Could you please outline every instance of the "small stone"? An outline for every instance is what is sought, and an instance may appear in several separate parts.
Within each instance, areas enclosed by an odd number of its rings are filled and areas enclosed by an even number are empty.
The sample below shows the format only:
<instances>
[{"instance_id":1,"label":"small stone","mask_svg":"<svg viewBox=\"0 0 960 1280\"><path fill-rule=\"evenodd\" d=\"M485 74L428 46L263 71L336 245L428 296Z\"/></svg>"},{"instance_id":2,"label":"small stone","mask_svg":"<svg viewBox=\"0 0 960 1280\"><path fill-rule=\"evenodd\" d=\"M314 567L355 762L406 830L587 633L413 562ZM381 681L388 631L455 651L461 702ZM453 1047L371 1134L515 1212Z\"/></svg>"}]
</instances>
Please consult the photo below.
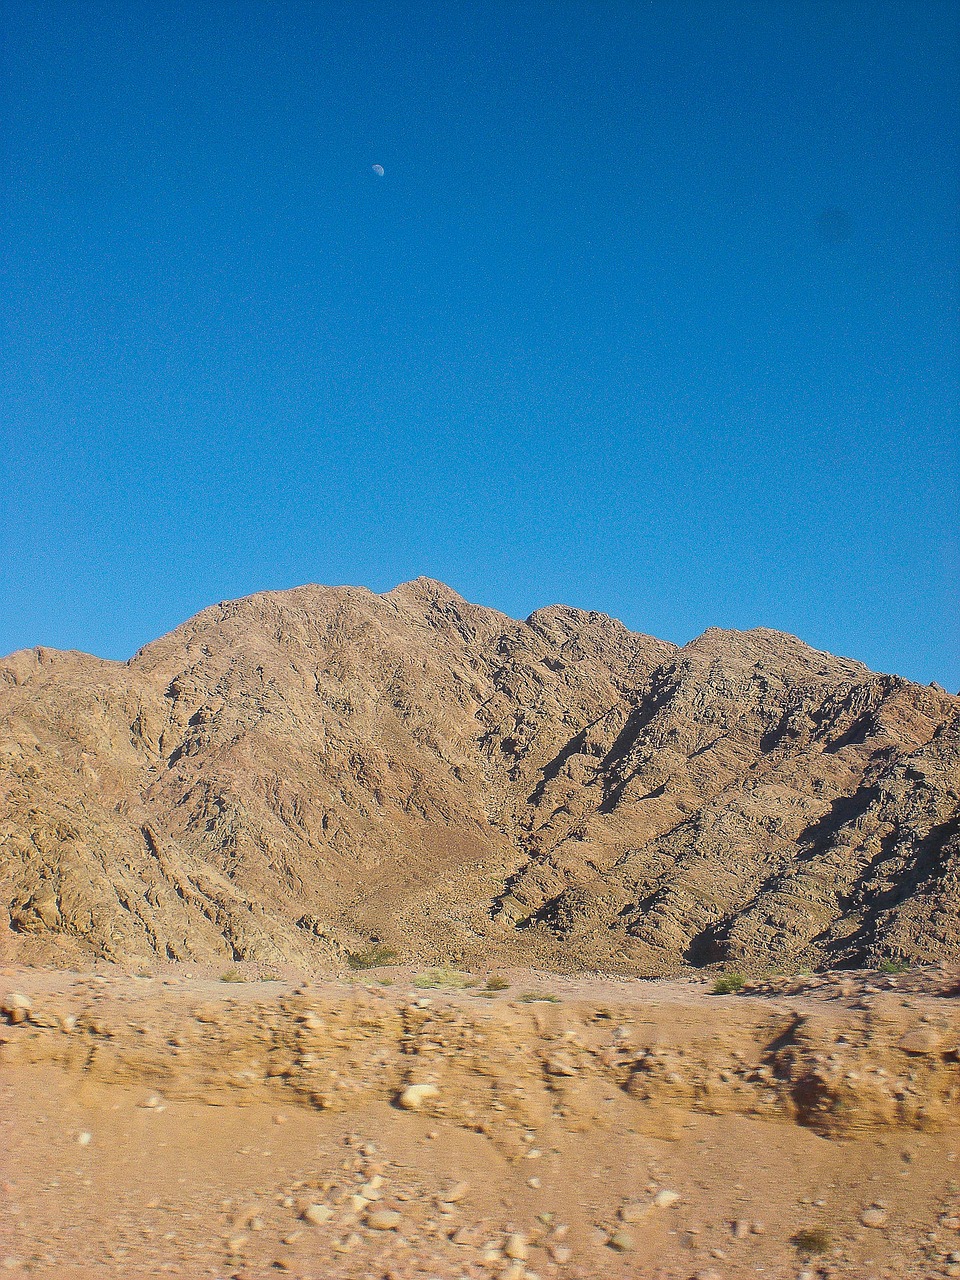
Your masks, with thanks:
<instances>
[{"instance_id":1,"label":"small stone","mask_svg":"<svg viewBox=\"0 0 960 1280\"><path fill-rule=\"evenodd\" d=\"M249 1238L246 1234L239 1234L227 1239L226 1244L227 1251L231 1254L238 1254L242 1252L248 1242Z\"/></svg>"},{"instance_id":2,"label":"small stone","mask_svg":"<svg viewBox=\"0 0 960 1280\"><path fill-rule=\"evenodd\" d=\"M526 1239L521 1233L514 1233L508 1236L503 1247L503 1252L506 1257L512 1260L521 1261L526 1261L529 1256L529 1252Z\"/></svg>"},{"instance_id":3,"label":"small stone","mask_svg":"<svg viewBox=\"0 0 960 1280\"><path fill-rule=\"evenodd\" d=\"M638 1223L643 1219L648 1211L648 1206L635 1202L631 1202L621 1206L618 1213L620 1220L626 1223Z\"/></svg>"},{"instance_id":4,"label":"small stone","mask_svg":"<svg viewBox=\"0 0 960 1280\"><path fill-rule=\"evenodd\" d=\"M334 1243L333 1248L335 1252L342 1254L352 1252L363 1243L361 1237L355 1233L351 1233L341 1240Z\"/></svg>"},{"instance_id":5,"label":"small stone","mask_svg":"<svg viewBox=\"0 0 960 1280\"><path fill-rule=\"evenodd\" d=\"M402 1221L402 1216L398 1211L379 1208L369 1212L365 1217L366 1225L371 1229L384 1231L397 1229Z\"/></svg>"},{"instance_id":6,"label":"small stone","mask_svg":"<svg viewBox=\"0 0 960 1280\"><path fill-rule=\"evenodd\" d=\"M435 1085L426 1083L408 1085L401 1093L398 1100L401 1108L414 1111L421 1109L425 1102L429 1099L438 1096L439 1090Z\"/></svg>"},{"instance_id":7,"label":"small stone","mask_svg":"<svg viewBox=\"0 0 960 1280\"><path fill-rule=\"evenodd\" d=\"M529 1188L536 1189L540 1189L542 1185L540 1177L532 1176L526 1181Z\"/></svg>"},{"instance_id":8,"label":"small stone","mask_svg":"<svg viewBox=\"0 0 960 1280\"><path fill-rule=\"evenodd\" d=\"M19 992L13 992L6 995L0 1003L0 1011L8 1018L11 1023L20 1024L28 1019L32 1007L32 1001L26 996Z\"/></svg>"},{"instance_id":9,"label":"small stone","mask_svg":"<svg viewBox=\"0 0 960 1280\"><path fill-rule=\"evenodd\" d=\"M553 1262L562 1265L569 1263L572 1258L572 1249L568 1246L561 1244L552 1243L548 1245L548 1252Z\"/></svg>"},{"instance_id":10,"label":"small stone","mask_svg":"<svg viewBox=\"0 0 960 1280\"><path fill-rule=\"evenodd\" d=\"M317 1226L326 1224L333 1216L333 1211L329 1206L321 1204L309 1204L302 1210L300 1215L301 1219L311 1225Z\"/></svg>"},{"instance_id":11,"label":"small stone","mask_svg":"<svg viewBox=\"0 0 960 1280\"><path fill-rule=\"evenodd\" d=\"M766 1229L764 1223L760 1221L754 1221L750 1226L751 1235L763 1235Z\"/></svg>"},{"instance_id":12,"label":"small stone","mask_svg":"<svg viewBox=\"0 0 960 1280\"><path fill-rule=\"evenodd\" d=\"M746 1239L751 1232L749 1223L744 1220L736 1220L731 1225L732 1234L735 1239L740 1240Z\"/></svg>"},{"instance_id":13,"label":"small stone","mask_svg":"<svg viewBox=\"0 0 960 1280\"><path fill-rule=\"evenodd\" d=\"M873 1206L861 1212L860 1221L863 1226L870 1228L882 1228L886 1226L888 1222L888 1215L886 1210L877 1206Z\"/></svg>"},{"instance_id":14,"label":"small stone","mask_svg":"<svg viewBox=\"0 0 960 1280\"><path fill-rule=\"evenodd\" d=\"M462 1180L455 1183L447 1190L442 1195L443 1202L454 1204L461 1202L469 1193L471 1185L467 1182Z\"/></svg>"},{"instance_id":15,"label":"small stone","mask_svg":"<svg viewBox=\"0 0 960 1280\"><path fill-rule=\"evenodd\" d=\"M144 1101L142 1105L145 1109L155 1110L162 1107L163 1100L161 1096L155 1093L151 1093Z\"/></svg>"},{"instance_id":16,"label":"small stone","mask_svg":"<svg viewBox=\"0 0 960 1280\"><path fill-rule=\"evenodd\" d=\"M636 1247L635 1238L631 1233L621 1229L613 1233L608 1240L608 1244L610 1248L617 1252L622 1253L632 1252Z\"/></svg>"},{"instance_id":17,"label":"small stone","mask_svg":"<svg viewBox=\"0 0 960 1280\"><path fill-rule=\"evenodd\" d=\"M906 1053L919 1056L925 1056L935 1053L940 1045L940 1039L930 1027L918 1027L909 1032L900 1039L898 1047Z\"/></svg>"},{"instance_id":18,"label":"small stone","mask_svg":"<svg viewBox=\"0 0 960 1280\"><path fill-rule=\"evenodd\" d=\"M653 1205L658 1208L668 1208L672 1207L680 1201L681 1197L679 1193L675 1191L666 1189L658 1192L653 1199Z\"/></svg>"},{"instance_id":19,"label":"small stone","mask_svg":"<svg viewBox=\"0 0 960 1280\"><path fill-rule=\"evenodd\" d=\"M81 1146L86 1146L91 1143L93 1135L88 1131L81 1131L77 1136L77 1143Z\"/></svg>"}]
</instances>

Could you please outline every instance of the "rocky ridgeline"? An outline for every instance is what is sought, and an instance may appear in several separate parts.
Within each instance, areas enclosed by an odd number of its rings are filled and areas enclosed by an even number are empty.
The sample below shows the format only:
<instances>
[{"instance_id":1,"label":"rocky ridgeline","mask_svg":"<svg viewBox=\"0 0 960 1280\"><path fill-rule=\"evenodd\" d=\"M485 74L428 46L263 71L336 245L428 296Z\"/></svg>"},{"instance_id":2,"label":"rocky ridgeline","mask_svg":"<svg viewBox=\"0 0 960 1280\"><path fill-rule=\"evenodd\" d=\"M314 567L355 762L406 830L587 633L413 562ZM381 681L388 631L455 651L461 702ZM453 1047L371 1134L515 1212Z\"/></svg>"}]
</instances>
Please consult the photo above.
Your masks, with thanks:
<instances>
[{"instance_id":1,"label":"rocky ridgeline","mask_svg":"<svg viewBox=\"0 0 960 1280\"><path fill-rule=\"evenodd\" d=\"M960 953L960 699L814 650L776 631L709 631L682 648L628 631L613 619L556 605L519 622L468 603L441 584L420 579L379 597L363 589L307 587L216 605L122 663L45 649L23 651L0 663L0 894L0 952L17 961L83 965L94 955L114 960L241 961L332 971L350 953L379 942L405 960L659 974L722 962L749 970L938 961Z\"/></svg>"}]
</instances>

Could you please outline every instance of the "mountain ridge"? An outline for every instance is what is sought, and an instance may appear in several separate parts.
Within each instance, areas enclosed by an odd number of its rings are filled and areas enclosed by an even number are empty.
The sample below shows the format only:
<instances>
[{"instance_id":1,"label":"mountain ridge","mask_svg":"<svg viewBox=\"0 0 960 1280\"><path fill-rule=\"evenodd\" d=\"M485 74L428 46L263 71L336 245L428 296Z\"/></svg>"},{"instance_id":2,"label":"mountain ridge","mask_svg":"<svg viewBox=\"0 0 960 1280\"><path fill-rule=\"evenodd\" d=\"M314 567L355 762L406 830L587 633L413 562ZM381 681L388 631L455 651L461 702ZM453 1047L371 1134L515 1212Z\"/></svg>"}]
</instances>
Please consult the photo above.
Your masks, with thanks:
<instances>
[{"instance_id":1,"label":"mountain ridge","mask_svg":"<svg viewBox=\"0 0 960 1280\"><path fill-rule=\"evenodd\" d=\"M39 646L0 659L0 883L9 912L3 949L16 957L221 957L306 965L334 963L375 937L410 958L664 973L703 963L838 965L892 958L931 959L960 950L954 878L959 870L960 698L827 654L774 629L708 630L681 647L637 632L600 613L551 604L520 620L469 602L435 579L419 578L379 595L365 588L307 585L213 604L121 662Z\"/></svg>"}]
</instances>

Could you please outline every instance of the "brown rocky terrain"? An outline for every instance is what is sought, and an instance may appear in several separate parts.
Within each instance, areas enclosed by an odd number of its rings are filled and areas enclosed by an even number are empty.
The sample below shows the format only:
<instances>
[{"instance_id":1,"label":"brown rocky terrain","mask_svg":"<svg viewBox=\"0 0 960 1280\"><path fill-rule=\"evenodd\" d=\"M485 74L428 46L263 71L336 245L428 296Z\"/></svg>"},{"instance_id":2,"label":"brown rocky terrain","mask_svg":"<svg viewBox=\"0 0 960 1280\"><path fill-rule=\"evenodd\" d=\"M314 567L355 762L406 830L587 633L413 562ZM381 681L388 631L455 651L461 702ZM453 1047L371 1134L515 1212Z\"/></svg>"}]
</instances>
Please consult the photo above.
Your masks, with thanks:
<instances>
[{"instance_id":1,"label":"brown rocky terrain","mask_svg":"<svg viewBox=\"0 0 960 1280\"><path fill-rule=\"evenodd\" d=\"M0 942L9 963L87 964L94 956L118 961L251 962L306 971L341 966L345 956L381 944L409 962L538 966L560 971L660 974L715 962L758 970L876 965L884 959L931 962L960 953L960 699L811 649L793 637L762 629L742 633L712 629L682 648L628 631L612 618L558 606L539 610L522 623L468 603L441 584L420 578L379 597L364 589L305 587L213 606L123 663L46 649L19 652L0 663L0 884L7 911Z\"/></svg>"}]
</instances>

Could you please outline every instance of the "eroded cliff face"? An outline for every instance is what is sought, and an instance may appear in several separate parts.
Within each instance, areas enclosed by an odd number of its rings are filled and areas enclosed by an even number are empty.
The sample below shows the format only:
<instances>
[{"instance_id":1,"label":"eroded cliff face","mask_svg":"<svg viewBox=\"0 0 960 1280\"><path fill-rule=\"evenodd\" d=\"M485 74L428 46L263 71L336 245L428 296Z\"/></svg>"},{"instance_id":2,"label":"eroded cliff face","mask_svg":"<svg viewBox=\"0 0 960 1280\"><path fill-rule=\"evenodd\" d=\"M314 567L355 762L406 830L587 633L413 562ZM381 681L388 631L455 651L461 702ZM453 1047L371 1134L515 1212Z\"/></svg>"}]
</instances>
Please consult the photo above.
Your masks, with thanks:
<instances>
[{"instance_id":1,"label":"eroded cliff face","mask_svg":"<svg viewBox=\"0 0 960 1280\"><path fill-rule=\"evenodd\" d=\"M872 963L885 956L928 961L960 952L956 879L960 864L960 699L818 652L779 632L708 632L683 648L630 632L611 618L557 606L518 622L466 602L440 583L421 579L381 596L356 588L306 587L214 606L121 664L40 648L0 662L0 878L10 920L4 945L11 958L67 963L82 957L252 960L315 967L378 938L405 958L656 972L722 960L755 967Z\"/></svg>"}]
</instances>

